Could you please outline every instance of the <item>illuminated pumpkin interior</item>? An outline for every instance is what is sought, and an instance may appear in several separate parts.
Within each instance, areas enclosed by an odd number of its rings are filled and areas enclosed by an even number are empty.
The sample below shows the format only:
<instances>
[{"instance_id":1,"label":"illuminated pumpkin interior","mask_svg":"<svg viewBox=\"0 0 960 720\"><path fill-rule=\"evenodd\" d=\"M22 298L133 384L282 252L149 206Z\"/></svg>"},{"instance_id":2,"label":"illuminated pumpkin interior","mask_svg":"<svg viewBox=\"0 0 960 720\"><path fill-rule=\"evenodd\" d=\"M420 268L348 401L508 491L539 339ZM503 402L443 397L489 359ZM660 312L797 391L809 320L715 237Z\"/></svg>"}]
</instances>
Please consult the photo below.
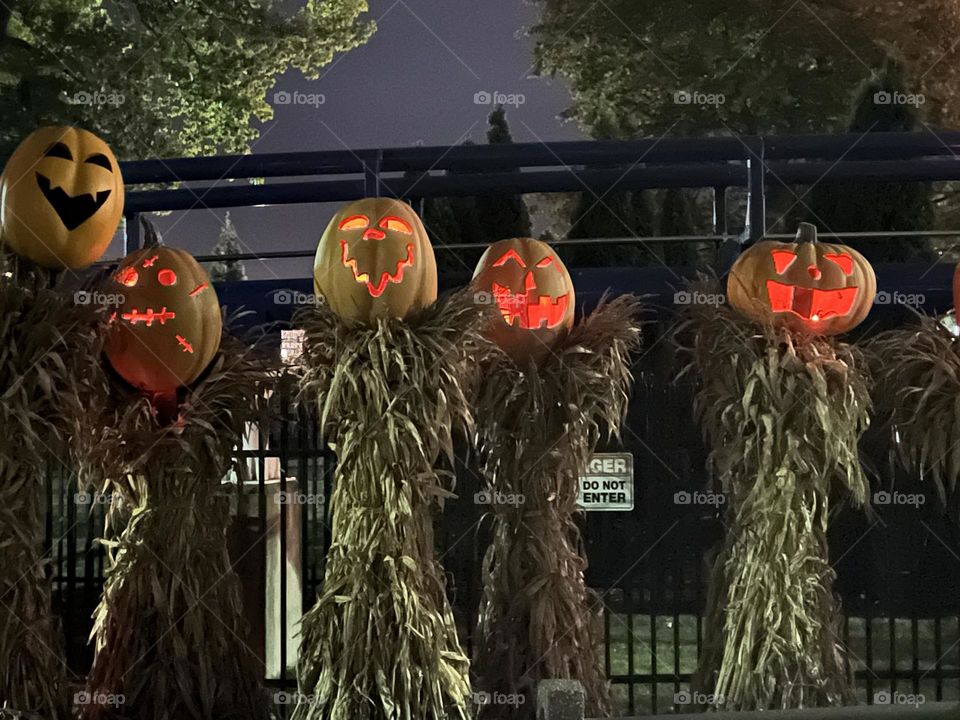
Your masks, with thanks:
<instances>
[{"instance_id":1,"label":"illuminated pumpkin interior","mask_svg":"<svg viewBox=\"0 0 960 720\"><path fill-rule=\"evenodd\" d=\"M120 319L134 326L141 325L146 327L163 326L169 321L176 319L176 314L164 305L160 308L147 307L142 310L135 307L129 311L121 314ZM115 275L116 281L127 287L136 287L141 281L141 272L131 265L119 269ZM178 280L177 272L169 268L159 268L156 273L156 279L159 285L166 287L176 286ZM186 337L178 334L174 337L182 352L194 353L193 347ZM210 286L206 283L201 283L187 293L188 297L194 298ZM152 269L160 256L154 255L144 260L141 265L141 269ZM117 319L117 313L112 313L110 320L114 323Z\"/></svg>"},{"instance_id":2,"label":"illuminated pumpkin interior","mask_svg":"<svg viewBox=\"0 0 960 720\"><path fill-rule=\"evenodd\" d=\"M340 239L341 261L344 267L350 268L356 282L365 284L370 295L375 298L380 297L387 288L388 283L402 283L406 268L413 266L415 261L414 244L410 242L405 244L406 254L395 261L392 270L380 270L379 277L371 278L371 271L376 275L376 270L372 271L363 267L353 252L356 245L362 242L378 242L388 237L388 233L398 233L404 236L413 236L413 229L408 222L396 216L385 216L379 220L376 227L370 225L370 219L363 215L353 215L342 220L337 227L342 231L364 231L359 239L352 243L345 239Z\"/></svg>"},{"instance_id":3,"label":"illuminated pumpkin interior","mask_svg":"<svg viewBox=\"0 0 960 720\"><path fill-rule=\"evenodd\" d=\"M832 289L815 288L767 279L766 284L771 311L775 313L792 313L802 319L815 322L829 318L849 314L856 300L859 290L856 286ZM782 275L794 264L797 258L796 253L786 250L773 250L771 254L776 273ZM846 254L823 254L822 259L837 265L846 276L853 275L854 267L853 257ZM822 276L822 270L812 263L806 269L812 280L819 280Z\"/></svg>"},{"instance_id":4,"label":"illuminated pumpkin interior","mask_svg":"<svg viewBox=\"0 0 960 720\"><path fill-rule=\"evenodd\" d=\"M526 271L523 275L524 290L513 292L510 288L493 281L491 290L502 316L507 324L525 329L554 328L562 325L569 301L569 294L554 297L537 293L536 279L534 270L527 267L521 256L512 247L493 263L493 267L503 267L509 262L514 262ZM536 268L560 272L551 257L547 256L536 262Z\"/></svg>"}]
</instances>

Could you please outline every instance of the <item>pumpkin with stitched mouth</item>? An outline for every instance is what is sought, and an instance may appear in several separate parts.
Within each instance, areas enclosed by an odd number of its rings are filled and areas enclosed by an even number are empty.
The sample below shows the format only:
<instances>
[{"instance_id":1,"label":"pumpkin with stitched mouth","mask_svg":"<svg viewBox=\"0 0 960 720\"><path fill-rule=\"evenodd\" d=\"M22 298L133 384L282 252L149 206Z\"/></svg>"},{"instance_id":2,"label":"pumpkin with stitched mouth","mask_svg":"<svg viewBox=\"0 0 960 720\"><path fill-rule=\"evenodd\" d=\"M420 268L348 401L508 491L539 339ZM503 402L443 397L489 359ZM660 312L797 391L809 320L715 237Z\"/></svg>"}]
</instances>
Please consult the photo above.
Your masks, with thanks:
<instances>
[{"instance_id":1,"label":"pumpkin with stitched mouth","mask_svg":"<svg viewBox=\"0 0 960 720\"><path fill-rule=\"evenodd\" d=\"M98 260L106 250L118 225L124 207L124 185L116 158L103 140L86 130L70 127L43 127L30 134L11 155L0 178L0 240L20 255L50 269L83 269Z\"/></svg>"},{"instance_id":2,"label":"pumpkin with stitched mouth","mask_svg":"<svg viewBox=\"0 0 960 720\"><path fill-rule=\"evenodd\" d=\"M876 290L876 278L871 265L859 252L845 245L820 243L814 226L808 223L800 223L795 242L761 241L744 252L733 265L728 277L727 292L730 304L748 317L814 335L834 335L851 330L866 317L874 301Z\"/></svg>"},{"instance_id":3,"label":"pumpkin with stitched mouth","mask_svg":"<svg viewBox=\"0 0 960 720\"><path fill-rule=\"evenodd\" d=\"M133 386L154 395L168 396L197 379L208 366L219 348L222 331L222 318L218 298L206 272L187 251L161 246L135 251L123 259L110 282L110 292L122 297L122 301L111 317L111 325L105 348L106 357L117 373Z\"/></svg>"},{"instance_id":4,"label":"pumpkin with stitched mouth","mask_svg":"<svg viewBox=\"0 0 960 720\"><path fill-rule=\"evenodd\" d=\"M499 312L490 325L488 335L519 364L523 365L532 360L538 363L548 356L552 347L574 324L575 294L571 278L564 264L548 244L531 238L514 238L499 241L489 246L477 265L472 282L474 288L495 303Z\"/></svg>"},{"instance_id":5,"label":"pumpkin with stitched mouth","mask_svg":"<svg viewBox=\"0 0 960 720\"><path fill-rule=\"evenodd\" d=\"M325 298L331 309L345 319L370 325L379 318L402 318L432 304L437 299L437 272L433 249L421 220L408 204L391 198L365 198L347 204L334 215L319 242L314 263L314 286L316 294Z\"/></svg>"}]
</instances>

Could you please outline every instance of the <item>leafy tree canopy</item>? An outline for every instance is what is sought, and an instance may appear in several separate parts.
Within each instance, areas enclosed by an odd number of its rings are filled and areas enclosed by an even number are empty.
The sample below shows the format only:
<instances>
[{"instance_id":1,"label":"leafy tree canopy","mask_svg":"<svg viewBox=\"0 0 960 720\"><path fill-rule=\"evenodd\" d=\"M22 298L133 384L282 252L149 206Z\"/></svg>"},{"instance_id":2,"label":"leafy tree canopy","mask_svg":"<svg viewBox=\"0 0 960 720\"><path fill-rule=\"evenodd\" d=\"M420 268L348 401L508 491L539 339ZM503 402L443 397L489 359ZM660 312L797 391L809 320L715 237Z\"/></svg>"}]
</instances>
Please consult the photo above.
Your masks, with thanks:
<instances>
[{"instance_id":1,"label":"leafy tree canopy","mask_svg":"<svg viewBox=\"0 0 960 720\"><path fill-rule=\"evenodd\" d=\"M955 43L960 27L960 8L947 1L906 3L896 0L868 3L857 0L809 0L792 5L761 0L680 0L668 3L651 0L613 0L595 6L590 0L538 0L542 21L534 29L538 68L541 73L561 76L570 83L574 101L569 113L595 137L624 137L711 131L745 133L819 132L843 129L856 89L879 68L891 50L903 56L915 78L923 77L924 89L941 119L959 118Z\"/></svg>"},{"instance_id":2,"label":"leafy tree canopy","mask_svg":"<svg viewBox=\"0 0 960 720\"><path fill-rule=\"evenodd\" d=\"M74 123L90 128L103 135L121 158L160 157L246 151L259 132L250 122L270 120L273 113L266 96L279 74L294 67L312 79L337 54L367 41L375 26L359 16L367 10L366 0L309 0L296 11L276 0L182 0L164 3L150 0L9 0L0 16L6 31L0 42L0 152L8 154L24 135L42 123Z\"/></svg>"}]
</instances>

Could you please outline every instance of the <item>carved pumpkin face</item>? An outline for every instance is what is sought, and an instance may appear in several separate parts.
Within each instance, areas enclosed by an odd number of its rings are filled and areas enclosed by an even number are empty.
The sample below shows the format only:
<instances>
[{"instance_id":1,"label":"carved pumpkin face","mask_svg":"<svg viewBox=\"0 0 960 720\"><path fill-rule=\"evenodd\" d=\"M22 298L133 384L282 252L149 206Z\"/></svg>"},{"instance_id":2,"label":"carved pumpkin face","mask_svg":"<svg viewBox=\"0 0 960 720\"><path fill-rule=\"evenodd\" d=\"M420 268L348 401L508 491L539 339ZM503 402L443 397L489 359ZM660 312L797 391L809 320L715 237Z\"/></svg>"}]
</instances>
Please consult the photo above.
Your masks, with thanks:
<instances>
[{"instance_id":1,"label":"carved pumpkin face","mask_svg":"<svg viewBox=\"0 0 960 720\"><path fill-rule=\"evenodd\" d=\"M170 394L194 381L207 367L219 348L222 330L222 319L217 295L205 271L187 251L154 246L131 253L121 263L111 280L111 292L122 295L124 300L113 315L105 352L113 368L129 383L145 391L162 395Z\"/></svg>"},{"instance_id":2,"label":"carved pumpkin face","mask_svg":"<svg viewBox=\"0 0 960 720\"><path fill-rule=\"evenodd\" d=\"M741 312L758 321L769 321L801 331L821 335L835 335L852 329L866 317L874 300L876 289L875 275L869 263L860 253L843 245L816 242L816 229L803 222L794 243L760 241L741 255L731 269L727 285L729 302Z\"/></svg>"},{"instance_id":3,"label":"carved pumpkin face","mask_svg":"<svg viewBox=\"0 0 960 720\"><path fill-rule=\"evenodd\" d=\"M488 293L497 306L500 315L491 324L488 335L519 364L525 364L530 359L539 362L549 354L551 348L574 323L575 295L571 278L564 264L548 244L530 238L516 238L498 241L489 247L481 258L474 273L473 284L477 291Z\"/></svg>"},{"instance_id":4,"label":"carved pumpkin face","mask_svg":"<svg viewBox=\"0 0 960 720\"><path fill-rule=\"evenodd\" d=\"M8 161L0 178L0 224L1 240L20 255L50 269L87 267L100 258L107 248L117 227L124 207L124 187L118 163L109 147L97 136L85 130L71 127L43 127L30 134L18 147Z\"/></svg>"},{"instance_id":5,"label":"carved pumpkin face","mask_svg":"<svg viewBox=\"0 0 960 720\"><path fill-rule=\"evenodd\" d=\"M331 220L320 241L315 258L314 273L315 293L323 296L337 314L346 319L364 323L387 317L402 318L433 303L437 296L437 271L432 247L421 221L408 204L389 198L368 198L352 202L342 208Z\"/></svg>"}]
</instances>

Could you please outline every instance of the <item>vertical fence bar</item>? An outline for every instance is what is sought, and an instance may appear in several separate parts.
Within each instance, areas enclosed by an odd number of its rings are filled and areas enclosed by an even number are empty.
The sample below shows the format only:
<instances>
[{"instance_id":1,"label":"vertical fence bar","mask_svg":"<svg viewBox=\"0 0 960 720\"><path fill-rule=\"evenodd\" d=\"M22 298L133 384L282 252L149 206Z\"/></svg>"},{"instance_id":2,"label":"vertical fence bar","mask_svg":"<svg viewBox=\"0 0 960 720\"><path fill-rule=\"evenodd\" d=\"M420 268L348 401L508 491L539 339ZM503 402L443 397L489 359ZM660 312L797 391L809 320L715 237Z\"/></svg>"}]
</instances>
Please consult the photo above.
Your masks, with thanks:
<instances>
[{"instance_id":1,"label":"vertical fence bar","mask_svg":"<svg viewBox=\"0 0 960 720\"><path fill-rule=\"evenodd\" d=\"M382 163L383 154L381 149L374 150L372 155L364 159L364 184L366 197L379 197L380 193L380 174Z\"/></svg>"},{"instance_id":2,"label":"vertical fence bar","mask_svg":"<svg viewBox=\"0 0 960 720\"><path fill-rule=\"evenodd\" d=\"M765 152L763 138L753 138L747 141L750 152L748 160L748 237L750 241L755 242L763 238L766 233L765 162L764 157Z\"/></svg>"},{"instance_id":3,"label":"vertical fence bar","mask_svg":"<svg viewBox=\"0 0 960 720\"><path fill-rule=\"evenodd\" d=\"M132 212L125 215L126 227L124 253L126 255L140 248L141 242L140 213Z\"/></svg>"}]
</instances>

